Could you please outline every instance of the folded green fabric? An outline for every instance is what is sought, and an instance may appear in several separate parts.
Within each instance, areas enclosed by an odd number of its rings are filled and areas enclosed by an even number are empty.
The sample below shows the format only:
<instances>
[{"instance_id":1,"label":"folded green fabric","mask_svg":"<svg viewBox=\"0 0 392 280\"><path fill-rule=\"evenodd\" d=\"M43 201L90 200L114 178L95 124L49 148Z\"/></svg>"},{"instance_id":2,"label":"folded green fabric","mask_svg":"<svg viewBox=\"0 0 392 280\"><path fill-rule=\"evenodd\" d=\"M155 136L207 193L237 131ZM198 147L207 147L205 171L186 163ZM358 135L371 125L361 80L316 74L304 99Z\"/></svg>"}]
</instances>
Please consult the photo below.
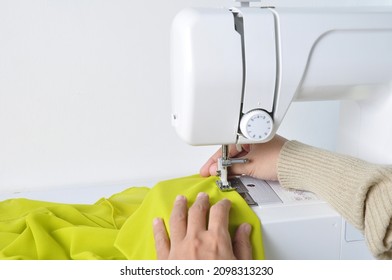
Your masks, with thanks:
<instances>
[{"instance_id":1,"label":"folded green fabric","mask_svg":"<svg viewBox=\"0 0 392 280\"><path fill-rule=\"evenodd\" d=\"M254 259L264 259L260 221L256 215L237 192L221 192L215 185L216 177L203 178L196 175L159 182L153 188L141 187L133 187L113 195L109 198L102 198L94 204L68 204L22 199L11 199L0 202L0 259L124 259L143 260L156 259L152 227L152 220L156 217L162 217L167 226L175 197L180 194L186 196L191 206L199 192L209 193L211 205L224 198L231 200L232 204L229 229L232 234L239 224L246 222L252 224L252 233L251 237Z\"/></svg>"}]
</instances>

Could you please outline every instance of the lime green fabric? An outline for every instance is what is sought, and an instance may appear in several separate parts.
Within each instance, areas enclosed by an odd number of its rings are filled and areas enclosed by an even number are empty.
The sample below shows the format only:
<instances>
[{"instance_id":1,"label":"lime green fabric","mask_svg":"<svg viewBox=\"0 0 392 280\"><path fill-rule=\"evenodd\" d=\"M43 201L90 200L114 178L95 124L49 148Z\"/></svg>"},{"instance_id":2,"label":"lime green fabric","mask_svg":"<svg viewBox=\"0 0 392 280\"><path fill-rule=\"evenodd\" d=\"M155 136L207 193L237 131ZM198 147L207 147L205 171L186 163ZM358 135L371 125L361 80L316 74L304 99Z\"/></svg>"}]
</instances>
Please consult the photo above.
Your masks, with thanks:
<instances>
[{"instance_id":1,"label":"lime green fabric","mask_svg":"<svg viewBox=\"0 0 392 280\"><path fill-rule=\"evenodd\" d=\"M221 192L215 185L216 177L204 178L194 175L160 182L152 188L142 187L133 187L113 195L109 198L102 198L94 204L66 204L23 199L11 199L0 202L0 259L128 259L141 260L156 259L152 227L152 222L155 217L162 217L167 226L175 197L180 194L186 196L191 205L200 191L208 193L212 204L226 197L232 201L229 230L232 234L235 228L244 221L252 224L252 233L251 238L253 249L253 258L258 259L264 259L260 221L237 192Z\"/></svg>"}]
</instances>

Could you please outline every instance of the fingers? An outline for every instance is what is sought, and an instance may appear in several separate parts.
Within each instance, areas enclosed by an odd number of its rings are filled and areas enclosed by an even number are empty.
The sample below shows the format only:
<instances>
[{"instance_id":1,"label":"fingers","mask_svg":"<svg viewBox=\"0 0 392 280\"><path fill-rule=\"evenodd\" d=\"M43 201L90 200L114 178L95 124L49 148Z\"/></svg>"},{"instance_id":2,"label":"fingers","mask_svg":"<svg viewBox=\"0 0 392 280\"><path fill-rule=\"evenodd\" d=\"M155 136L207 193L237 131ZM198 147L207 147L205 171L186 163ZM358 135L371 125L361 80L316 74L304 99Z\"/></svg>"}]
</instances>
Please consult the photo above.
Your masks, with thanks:
<instances>
[{"instance_id":1,"label":"fingers","mask_svg":"<svg viewBox=\"0 0 392 280\"><path fill-rule=\"evenodd\" d=\"M200 171L200 175L204 177L213 176L215 176L217 172L217 164L218 160L222 155L221 149L220 149L212 155L205 164L201 167ZM228 156L231 158L237 158L245 156L249 151L250 149L250 145L243 145L242 144L241 149L237 149L237 145L230 145L229 147L229 151ZM232 172L230 173L239 174L243 174L241 173Z\"/></svg>"},{"instance_id":2,"label":"fingers","mask_svg":"<svg viewBox=\"0 0 392 280\"><path fill-rule=\"evenodd\" d=\"M181 240L185 237L187 229L187 201L185 197L181 195L180 195L176 197L173 208L170 218L170 227L171 241L176 242L177 240Z\"/></svg>"},{"instance_id":3,"label":"fingers","mask_svg":"<svg viewBox=\"0 0 392 280\"><path fill-rule=\"evenodd\" d=\"M155 244L155 248L157 253L157 258L161 260L166 259L168 259L168 257L170 250L170 243L163 220L160 218L155 218L153 221L153 231Z\"/></svg>"},{"instance_id":4,"label":"fingers","mask_svg":"<svg viewBox=\"0 0 392 280\"><path fill-rule=\"evenodd\" d=\"M188 219L188 229L187 233L188 233L194 236L199 232L207 230L206 229L206 227L207 213L209 209L210 204L209 203L209 198L207 194L205 193L199 193L195 201L191 207L189 208Z\"/></svg>"},{"instance_id":5,"label":"fingers","mask_svg":"<svg viewBox=\"0 0 392 280\"><path fill-rule=\"evenodd\" d=\"M210 210L210 214L208 228L209 231L213 231L218 232L221 230L228 230L229 220L229 214L231 206L231 202L227 199L223 199L212 206Z\"/></svg>"},{"instance_id":6,"label":"fingers","mask_svg":"<svg viewBox=\"0 0 392 280\"><path fill-rule=\"evenodd\" d=\"M235 255L237 259L244 260L248 260L252 259L252 248L250 240L251 227L249 224L245 223L239 226L235 234L235 236L233 240L233 247L234 255Z\"/></svg>"},{"instance_id":7,"label":"fingers","mask_svg":"<svg viewBox=\"0 0 392 280\"><path fill-rule=\"evenodd\" d=\"M232 241L228 230L229 222L229 214L231 206L231 202L227 199L223 199L215 204L210 208L209 199L208 195L200 192L193 204L187 212L187 201L185 197L181 195L176 198L170 219L170 229L171 235L169 239L163 220L159 218L154 219L153 224L153 230L156 250L158 259L186 258L195 257L194 252L189 254L188 250L192 244L192 240L196 240L198 245L199 252L204 259L203 254L214 252L211 248L211 244L220 244L213 257L217 259L225 258L230 259L234 258L241 259L252 259L252 249L250 241L250 236L251 228L249 224L242 224L237 230ZM206 227L208 216L209 211L208 231ZM218 240L219 242L212 243L208 240ZM203 236L202 240L199 236Z\"/></svg>"}]
</instances>

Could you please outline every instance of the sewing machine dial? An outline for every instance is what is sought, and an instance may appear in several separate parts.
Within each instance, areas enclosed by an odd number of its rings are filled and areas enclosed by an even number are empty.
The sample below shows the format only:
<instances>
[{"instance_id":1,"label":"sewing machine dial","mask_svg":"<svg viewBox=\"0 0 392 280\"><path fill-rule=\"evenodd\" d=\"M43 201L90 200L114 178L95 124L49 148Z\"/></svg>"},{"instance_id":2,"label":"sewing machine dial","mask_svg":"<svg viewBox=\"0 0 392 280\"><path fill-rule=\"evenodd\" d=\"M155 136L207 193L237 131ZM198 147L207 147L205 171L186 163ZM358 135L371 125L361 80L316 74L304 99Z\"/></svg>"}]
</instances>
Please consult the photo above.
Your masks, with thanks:
<instances>
[{"instance_id":1,"label":"sewing machine dial","mask_svg":"<svg viewBox=\"0 0 392 280\"><path fill-rule=\"evenodd\" d=\"M252 140L261 141L267 138L271 134L273 126L273 121L271 117L268 113L263 110L253 110L243 115L240 122L240 129L242 134L247 138Z\"/></svg>"}]
</instances>

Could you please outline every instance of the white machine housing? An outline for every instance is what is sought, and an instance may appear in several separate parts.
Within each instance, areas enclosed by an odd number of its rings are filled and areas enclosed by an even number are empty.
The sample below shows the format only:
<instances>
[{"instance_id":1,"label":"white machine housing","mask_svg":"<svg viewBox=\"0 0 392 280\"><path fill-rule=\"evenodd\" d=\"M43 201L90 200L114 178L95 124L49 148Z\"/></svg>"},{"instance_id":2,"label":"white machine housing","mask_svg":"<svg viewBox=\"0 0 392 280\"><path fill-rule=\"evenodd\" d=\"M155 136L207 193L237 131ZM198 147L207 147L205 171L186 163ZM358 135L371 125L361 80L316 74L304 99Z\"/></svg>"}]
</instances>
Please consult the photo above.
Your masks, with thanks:
<instances>
[{"instance_id":1,"label":"white machine housing","mask_svg":"<svg viewBox=\"0 0 392 280\"><path fill-rule=\"evenodd\" d=\"M210 9L187 9L180 12L173 22L171 41L172 107L172 122L179 136L190 145L220 145L264 142L270 140L278 129L291 103L297 101L341 100L341 115L338 151L378 163L392 164L392 128L389 122L392 112L392 9L387 7L329 8L306 8L238 7ZM342 259L361 259L372 258L366 246L363 236L323 201L316 198L309 201L305 199L298 201L281 199L279 203L260 204L252 207L262 221L265 246L267 258L280 259L307 259L311 258ZM242 118L251 119L248 114L260 109L270 116L273 124L267 136L259 140L247 135L241 127ZM242 178L256 202L264 199L265 194L255 191L257 183L246 183L249 178ZM270 186L280 197L291 197L288 191Z\"/></svg>"},{"instance_id":2,"label":"white machine housing","mask_svg":"<svg viewBox=\"0 0 392 280\"><path fill-rule=\"evenodd\" d=\"M263 142L268 141L278 129L291 102L310 100L365 100L377 98L385 103L385 97L378 97L384 92L389 93L392 69L392 57L390 53L392 42L392 10L388 8L259 8L203 9L186 9L179 13L173 23L171 45L173 124L181 138L192 145L203 145ZM242 116L259 109L269 113L273 121L272 133L266 138L260 141L244 137L239 128Z\"/></svg>"}]
</instances>

